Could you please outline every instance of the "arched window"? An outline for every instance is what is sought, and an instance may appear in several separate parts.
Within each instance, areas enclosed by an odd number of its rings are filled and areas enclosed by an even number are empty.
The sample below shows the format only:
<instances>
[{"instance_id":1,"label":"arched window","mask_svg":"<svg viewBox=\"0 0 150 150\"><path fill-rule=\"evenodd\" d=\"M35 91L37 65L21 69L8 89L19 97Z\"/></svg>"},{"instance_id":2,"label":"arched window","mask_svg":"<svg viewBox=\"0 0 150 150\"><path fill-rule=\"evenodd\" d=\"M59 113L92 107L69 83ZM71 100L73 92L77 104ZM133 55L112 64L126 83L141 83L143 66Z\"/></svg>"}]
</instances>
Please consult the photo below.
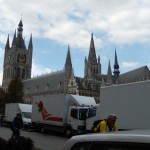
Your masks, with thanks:
<instances>
[{"instance_id":1,"label":"arched window","mask_svg":"<svg viewBox=\"0 0 150 150\"><path fill-rule=\"evenodd\" d=\"M18 66L17 73L17 77L20 77L20 68Z\"/></svg>"},{"instance_id":2,"label":"arched window","mask_svg":"<svg viewBox=\"0 0 150 150\"><path fill-rule=\"evenodd\" d=\"M25 77L25 69L22 69L22 79L26 78Z\"/></svg>"}]
</instances>

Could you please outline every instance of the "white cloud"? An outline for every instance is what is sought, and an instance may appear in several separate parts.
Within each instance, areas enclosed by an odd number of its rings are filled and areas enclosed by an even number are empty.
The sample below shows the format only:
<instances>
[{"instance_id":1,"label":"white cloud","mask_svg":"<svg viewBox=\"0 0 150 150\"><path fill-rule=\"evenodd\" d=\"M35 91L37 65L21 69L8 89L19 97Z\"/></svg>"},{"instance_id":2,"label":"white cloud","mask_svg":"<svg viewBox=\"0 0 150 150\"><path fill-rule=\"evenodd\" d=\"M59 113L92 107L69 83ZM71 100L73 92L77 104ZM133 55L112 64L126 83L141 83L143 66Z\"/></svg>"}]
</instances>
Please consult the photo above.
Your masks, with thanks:
<instances>
[{"instance_id":1,"label":"white cloud","mask_svg":"<svg viewBox=\"0 0 150 150\"><path fill-rule=\"evenodd\" d=\"M123 1L125 0L100 0L102 1L96 0L93 1L89 0L82 0L84 1L77 0L73 1L65 0L46 0L43 2L39 0L25 1L16 0L15 3L10 0L6 1L1 1L0 4L1 13L0 16L1 21L0 26L0 32L4 33L0 35L0 39L5 39L3 34L7 34L14 31L16 27L17 29L16 23L18 23L22 13L23 20L25 27L25 37L29 38L32 31L34 37L40 37L52 39L57 41L63 44L69 44L76 47L85 47L89 39L88 35L92 32L96 33L101 32L105 33L107 38L105 42L109 42L109 41L121 44L135 43L144 42L148 43L150 40L150 15L150 2L145 0L146 1L129 0ZM102 37L96 37L96 41L98 42L97 47L101 47L103 43ZM1 40L0 42L4 43L6 40Z\"/></svg>"},{"instance_id":2,"label":"white cloud","mask_svg":"<svg viewBox=\"0 0 150 150\"><path fill-rule=\"evenodd\" d=\"M140 64L137 62L122 62L120 66L122 68L134 68L138 66Z\"/></svg>"},{"instance_id":3,"label":"white cloud","mask_svg":"<svg viewBox=\"0 0 150 150\"><path fill-rule=\"evenodd\" d=\"M47 68L41 65L38 65L33 62L32 65L32 72L31 76L33 77L37 76L48 73L53 72L51 71L54 71L49 68Z\"/></svg>"}]
</instances>

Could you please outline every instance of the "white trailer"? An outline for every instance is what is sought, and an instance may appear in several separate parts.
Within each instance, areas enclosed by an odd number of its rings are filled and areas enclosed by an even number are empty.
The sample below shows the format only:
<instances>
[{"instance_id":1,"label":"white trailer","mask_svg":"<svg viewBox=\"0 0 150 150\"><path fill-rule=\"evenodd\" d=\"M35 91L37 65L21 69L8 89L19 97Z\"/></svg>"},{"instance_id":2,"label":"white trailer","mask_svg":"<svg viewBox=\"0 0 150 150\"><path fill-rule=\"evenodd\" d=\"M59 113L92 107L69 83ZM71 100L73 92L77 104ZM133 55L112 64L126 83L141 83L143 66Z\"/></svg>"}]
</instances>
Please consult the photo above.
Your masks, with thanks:
<instances>
[{"instance_id":1,"label":"white trailer","mask_svg":"<svg viewBox=\"0 0 150 150\"><path fill-rule=\"evenodd\" d=\"M117 122L119 127L119 129L150 129L150 121L149 117L150 113L150 80L146 80L148 81L142 81L140 82L117 85L106 87L102 87L100 90L100 119L106 118L108 114L116 114L117 118Z\"/></svg>"},{"instance_id":2,"label":"white trailer","mask_svg":"<svg viewBox=\"0 0 150 150\"><path fill-rule=\"evenodd\" d=\"M13 121L13 120L17 113L21 113L22 118L24 126L24 128L28 128L31 124L31 119L32 105L28 104L16 103L7 103L5 106L5 110L4 121L6 125L7 123L10 127L10 125Z\"/></svg>"},{"instance_id":3,"label":"white trailer","mask_svg":"<svg viewBox=\"0 0 150 150\"><path fill-rule=\"evenodd\" d=\"M95 107L96 103L93 97L88 97L75 95L69 94L60 94L56 95L50 95L36 96L33 98L32 121L33 126L37 129L43 132L46 129L54 131L57 131L65 133L65 135L69 137L73 134L77 134L84 133L86 129L87 130L91 130L92 124L93 124L93 120L96 120L96 112Z\"/></svg>"}]
</instances>

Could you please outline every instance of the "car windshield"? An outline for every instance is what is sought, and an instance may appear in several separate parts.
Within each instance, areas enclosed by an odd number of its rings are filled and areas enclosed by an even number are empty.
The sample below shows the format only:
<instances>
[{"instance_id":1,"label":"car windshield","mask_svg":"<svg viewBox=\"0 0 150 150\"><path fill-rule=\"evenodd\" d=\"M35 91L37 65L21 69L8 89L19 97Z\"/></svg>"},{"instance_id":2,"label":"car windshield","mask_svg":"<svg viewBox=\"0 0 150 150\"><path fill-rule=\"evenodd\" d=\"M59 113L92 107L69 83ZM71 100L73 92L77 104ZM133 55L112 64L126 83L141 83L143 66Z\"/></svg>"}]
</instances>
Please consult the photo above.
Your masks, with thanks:
<instances>
[{"instance_id":1,"label":"car windshield","mask_svg":"<svg viewBox=\"0 0 150 150\"><path fill-rule=\"evenodd\" d=\"M22 117L24 118L31 119L31 113L29 112L22 112Z\"/></svg>"}]
</instances>

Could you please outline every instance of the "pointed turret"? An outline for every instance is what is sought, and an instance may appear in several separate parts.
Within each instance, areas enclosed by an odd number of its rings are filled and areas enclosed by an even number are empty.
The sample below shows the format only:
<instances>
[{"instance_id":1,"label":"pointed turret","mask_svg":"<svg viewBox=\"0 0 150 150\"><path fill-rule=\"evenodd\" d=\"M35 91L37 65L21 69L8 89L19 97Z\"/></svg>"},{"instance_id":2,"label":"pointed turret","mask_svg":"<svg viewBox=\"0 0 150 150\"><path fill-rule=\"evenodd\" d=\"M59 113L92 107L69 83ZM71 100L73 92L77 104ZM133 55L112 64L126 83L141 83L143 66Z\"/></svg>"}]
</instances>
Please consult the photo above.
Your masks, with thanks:
<instances>
[{"instance_id":1,"label":"pointed turret","mask_svg":"<svg viewBox=\"0 0 150 150\"><path fill-rule=\"evenodd\" d=\"M70 48L68 44L68 50L67 54L66 61L65 65L72 65L71 61Z\"/></svg>"},{"instance_id":2,"label":"pointed turret","mask_svg":"<svg viewBox=\"0 0 150 150\"><path fill-rule=\"evenodd\" d=\"M107 73L107 84L110 85L112 84L112 72L110 63L110 59L109 61Z\"/></svg>"},{"instance_id":3,"label":"pointed turret","mask_svg":"<svg viewBox=\"0 0 150 150\"><path fill-rule=\"evenodd\" d=\"M120 73L119 68L119 66L117 57L116 48L115 50L115 55L114 68L114 73L113 71L114 75L114 78L117 79L118 78Z\"/></svg>"},{"instance_id":4,"label":"pointed turret","mask_svg":"<svg viewBox=\"0 0 150 150\"><path fill-rule=\"evenodd\" d=\"M92 32L91 37L90 47L89 51L88 62L91 64L97 63L97 61L95 49L94 41L93 37L93 33Z\"/></svg>"},{"instance_id":5,"label":"pointed turret","mask_svg":"<svg viewBox=\"0 0 150 150\"><path fill-rule=\"evenodd\" d=\"M23 24L21 19L18 25L18 34L22 34L23 28Z\"/></svg>"},{"instance_id":6,"label":"pointed turret","mask_svg":"<svg viewBox=\"0 0 150 150\"><path fill-rule=\"evenodd\" d=\"M28 48L29 49L33 49L32 38L32 34L31 34L29 43Z\"/></svg>"},{"instance_id":7,"label":"pointed turret","mask_svg":"<svg viewBox=\"0 0 150 150\"><path fill-rule=\"evenodd\" d=\"M118 63L117 54L115 49L115 58L114 67L118 67L119 66Z\"/></svg>"},{"instance_id":8,"label":"pointed turret","mask_svg":"<svg viewBox=\"0 0 150 150\"><path fill-rule=\"evenodd\" d=\"M65 66L66 77L69 78L71 77L72 71L72 62L71 61L70 48L68 44L68 50L66 59Z\"/></svg>"},{"instance_id":9,"label":"pointed turret","mask_svg":"<svg viewBox=\"0 0 150 150\"><path fill-rule=\"evenodd\" d=\"M15 30L13 39L12 44L12 45L16 45L16 30Z\"/></svg>"},{"instance_id":10,"label":"pointed turret","mask_svg":"<svg viewBox=\"0 0 150 150\"><path fill-rule=\"evenodd\" d=\"M18 25L17 39L17 47L20 48L26 49L25 43L23 37L22 39L23 28L23 24L21 19Z\"/></svg>"},{"instance_id":11,"label":"pointed turret","mask_svg":"<svg viewBox=\"0 0 150 150\"><path fill-rule=\"evenodd\" d=\"M98 56L98 64L100 64L100 56Z\"/></svg>"},{"instance_id":12,"label":"pointed turret","mask_svg":"<svg viewBox=\"0 0 150 150\"><path fill-rule=\"evenodd\" d=\"M9 49L10 48L9 41L9 33L8 36L6 44L5 49Z\"/></svg>"}]
</instances>

